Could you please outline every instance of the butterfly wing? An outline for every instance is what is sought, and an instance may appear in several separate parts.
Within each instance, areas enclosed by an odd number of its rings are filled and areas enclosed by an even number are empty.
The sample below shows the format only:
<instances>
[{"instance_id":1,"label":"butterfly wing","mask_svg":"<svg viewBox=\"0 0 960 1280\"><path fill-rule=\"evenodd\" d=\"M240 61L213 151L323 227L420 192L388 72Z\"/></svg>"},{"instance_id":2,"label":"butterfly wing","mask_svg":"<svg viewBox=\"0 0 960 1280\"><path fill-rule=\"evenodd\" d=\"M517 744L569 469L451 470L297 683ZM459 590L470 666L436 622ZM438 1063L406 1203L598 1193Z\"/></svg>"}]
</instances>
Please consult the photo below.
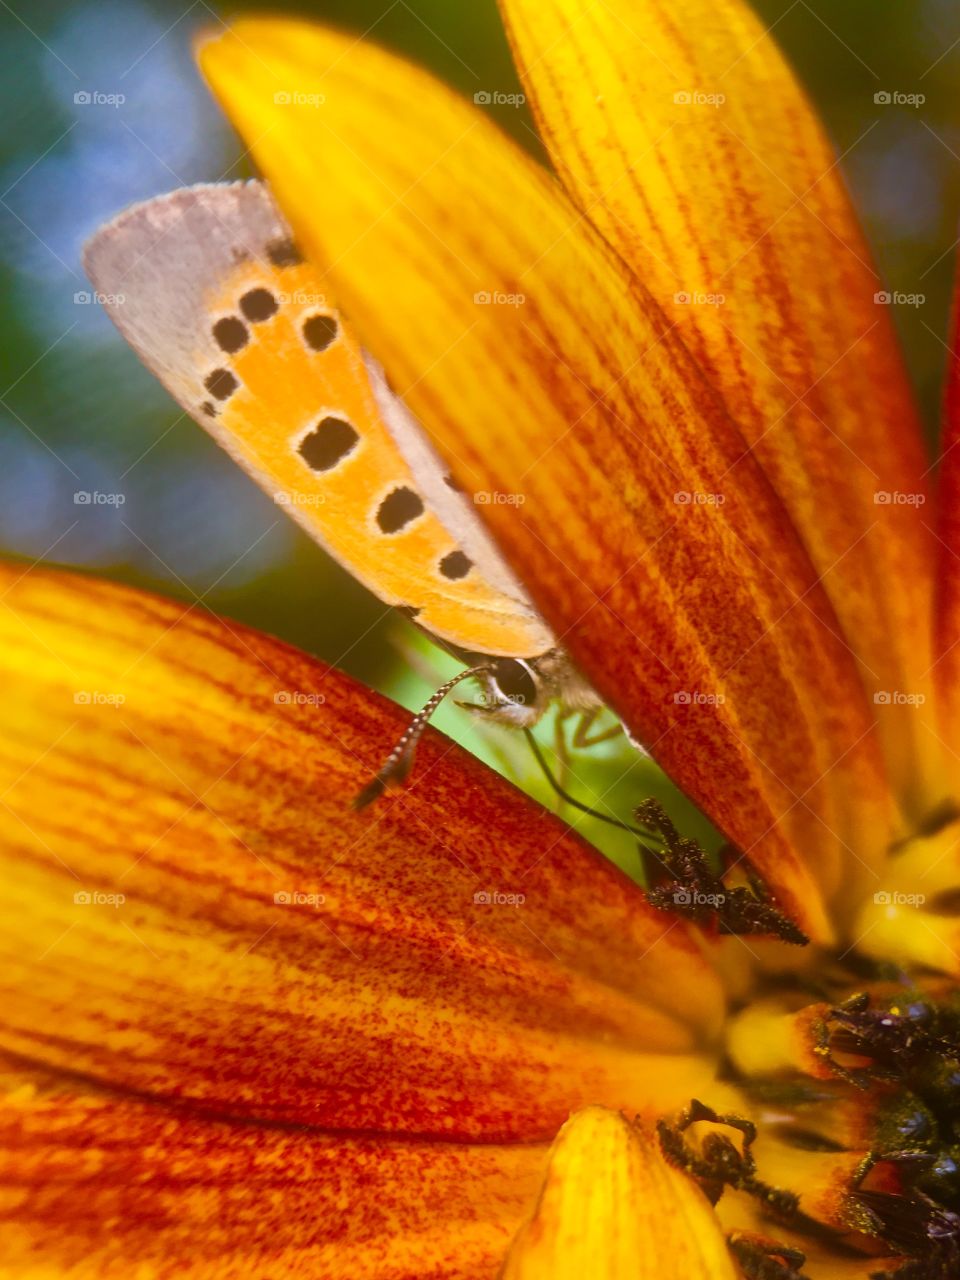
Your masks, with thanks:
<instances>
[{"instance_id":1,"label":"butterfly wing","mask_svg":"<svg viewBox=\"0 0 960 1280\"><path fill-rule=\"evenodd\" d=\"M134 206L100 229L85 248L85 267L120 332L183 408L338 561L388 604L406 608L426 630L460 648L484 654L529 658L551 649L556 642L491 541L468 498L457 492L421 429L387 384L381 369L360 348L316 269L302 260L263 183L194 186Z\"/></svg>"}]
</instances>

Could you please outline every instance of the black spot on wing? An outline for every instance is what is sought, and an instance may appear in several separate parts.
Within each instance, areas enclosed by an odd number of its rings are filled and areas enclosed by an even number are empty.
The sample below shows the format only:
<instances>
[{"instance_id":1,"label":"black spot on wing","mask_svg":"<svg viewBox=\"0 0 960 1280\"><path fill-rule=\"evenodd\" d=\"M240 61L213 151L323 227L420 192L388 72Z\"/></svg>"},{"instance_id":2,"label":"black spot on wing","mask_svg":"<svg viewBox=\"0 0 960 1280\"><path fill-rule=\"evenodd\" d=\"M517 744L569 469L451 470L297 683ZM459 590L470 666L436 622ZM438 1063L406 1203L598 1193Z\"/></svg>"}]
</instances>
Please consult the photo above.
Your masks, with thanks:
<instances>
[{"instance_id":1,"label":"black spot on wing","mask_svg":"<svg viewBox=\"0 0 960 1280\"><path fill-rule=\"evenodd\" d=\"M278 302L271 290L261 287L247 291L240 299L240 309L246 319L252 323L259 323L269 319L278 311Z\"/></svg>"},{"instance_id":2,"label":"black spot on wing","mask_svg":"<svg viewBox=\"0 0 960 1280\"><path fill-rule=\"evenodd\" d=\"M454 581L464 578L470 571L473 562L460 550L455 550L442 558L439 565L441 574L449 580Z\"/></svg>"},{"instance_id":3,"label":"black spot on wing","mask_svg":"<svg viewBox=\"0 0 960 1280\"><path fill-rule=\"evenodd\" d=\"M220 318L213 326L212 332L215 342L225 352L233 354L242 349L249 342L249 330L242 320L234 316Z\"/></svg>"},{"instance_id":4,"label":"black spot on wing","mask_svg":"<svg viewBox=\"0 0 960 1280\"><path fill-rule=\"evenodd\" d=\"M204 414L210 417L216 417L217 412L216 408L212 402L206 400L201 407Z\"/></svg>"},{"instance_id":5,"label":"black spot on wing","mask_svg":"<svg viewBox=\"0 0 960 1280\"><path fill-rule=\"evenodd\" d=\"M287 237L274 240L267 244L266 249L267 256L272 265L282 268L301 265L304 260L292 239Z\"/></svg>"},{"instance_id":6,"label":"black spot on wing","mask_svg":"<svg viewBox=\"0 0 960 1280\"><path fill-rule=\"evenodd\" d=\"M298 451L312 469L318 471L327 471L332 469L355 448L360 438L356 430L346 420L329 416L321 420L319 424L299 442Z\"/></svg>"},{"instance_id":7,"label":"black spot on wing","mask_svg":"<svg viewBox=\"0 0 960 1280\"><path fill-rule=\"evenodd\" d=\"M391 492L381 503L376 515L377 523L384 534L393 534L401 531L404 527L423 514L425 506L418 494L406 487L399 487Z\"/></svg>"},{"instance_id":8,"label":"black spot on wing","mask_svg":"<svg viewBox=\"0 0 960 1280\"><path fill-rule=\"evenodd\" d=\"M334 316L323 314L316 314L308 317L303 323L303 336L309 348L316 352L321 352L331 345L338 335L338 322Z\"/></svg>"},{"instance_id":9,"label":"black spot on wing","mask_svg":"<svg viewBox=\"0 0 960 1280\"><path fill-rule=\"evenodd\" d=\"M229 369L219 368L210 373L205 380L204 385L207 391L217 400L226 400L237 390L240 384L237 378Z\"/></svg>"}]
</instances>

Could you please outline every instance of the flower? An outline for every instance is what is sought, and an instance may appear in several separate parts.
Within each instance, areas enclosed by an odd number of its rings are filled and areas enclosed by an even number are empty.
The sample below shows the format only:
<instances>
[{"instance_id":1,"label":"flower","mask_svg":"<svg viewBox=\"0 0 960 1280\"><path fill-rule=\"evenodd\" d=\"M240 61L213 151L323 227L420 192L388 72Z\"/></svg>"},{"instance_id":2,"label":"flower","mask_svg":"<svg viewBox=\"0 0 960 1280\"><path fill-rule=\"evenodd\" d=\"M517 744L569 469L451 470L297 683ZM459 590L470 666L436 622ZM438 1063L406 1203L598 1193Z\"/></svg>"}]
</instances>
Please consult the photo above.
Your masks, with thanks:
<instances>
[{"instance_id":1,"label":"flower","mask_svg":"<svg viewBox=\"0 0 960 1280\"><path fill-rule=\"evenodd\" d=\"M17 1275L777 1277L950 1276L960 1257L960 1012L955 995L958 831L949 766L957 751L959 372L949 394L940 526L927 512L927 465L883 298L819 126L771 41L739 1L501 0L522 77L559 181L505 140L483 113L394 56L302 22L248 18L200 48L201 65L307 249L467 490L524 492L523 509L485 509L503 550L586 675L732 842L723 877L657 813L666 851L645 895L557 823L455 749L427 740L414 788L362 818L344 804L401 724L398 712L345 678L262 636L150 597L65 575L7 570L0 659L10 671L2 822L23 892L9 919L5 1048L14 1085L3 1121L19 1222L7 1248Z\"/></svg>"}]
</instances>

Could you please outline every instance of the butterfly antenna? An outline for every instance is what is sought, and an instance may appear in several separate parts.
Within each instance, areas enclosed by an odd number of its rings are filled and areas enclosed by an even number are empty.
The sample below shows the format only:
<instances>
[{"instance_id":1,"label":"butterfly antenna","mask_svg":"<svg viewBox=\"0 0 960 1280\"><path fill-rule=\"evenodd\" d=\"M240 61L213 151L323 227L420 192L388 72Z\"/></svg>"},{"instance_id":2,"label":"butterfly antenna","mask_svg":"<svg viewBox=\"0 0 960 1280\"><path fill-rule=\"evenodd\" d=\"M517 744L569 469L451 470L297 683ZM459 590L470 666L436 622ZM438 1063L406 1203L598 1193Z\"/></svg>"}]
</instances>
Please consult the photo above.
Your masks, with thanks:
<instances>
[{"instance_id":1,"label":"butterfly antenna","mask_svg":"<svg viewBox=\"0 0 960 1280\"><path fill-rule=\"evenodd\" d=\"M645 840L653 840L660 843L663 839L651 829L640 828L615 817L596 810L576 799L565 790L553 774L530 728L525 728L524 733L535 757L546 778L557 795L566 803L580 811L603 822L641 837Z\"/></svg>"},{"instance_id":2,"label":"butterfly antenna","mask_svg":"<svg viewBox=\"0 0 960 1280\"><path fill-rule=\"evenodd\" d=\"M412 720L381 768L373 779L356 797L353 802L354 809L361 810L378 798L390 787L401 785L410 773L418 743L432 715L450 691L464 680L488 673L491 669L488 663L462 671L442 685L436 691Z\"/></svg>"}]
</instances>

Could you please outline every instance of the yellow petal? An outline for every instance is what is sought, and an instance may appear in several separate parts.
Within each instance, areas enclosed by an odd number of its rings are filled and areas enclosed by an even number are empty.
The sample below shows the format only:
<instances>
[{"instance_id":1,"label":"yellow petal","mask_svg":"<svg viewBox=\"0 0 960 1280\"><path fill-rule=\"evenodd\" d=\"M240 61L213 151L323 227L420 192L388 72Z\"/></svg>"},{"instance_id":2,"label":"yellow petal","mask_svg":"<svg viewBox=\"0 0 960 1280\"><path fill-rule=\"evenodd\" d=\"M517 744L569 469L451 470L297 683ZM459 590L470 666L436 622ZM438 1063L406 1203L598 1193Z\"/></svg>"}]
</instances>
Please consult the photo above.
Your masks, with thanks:
<instances>
[{"instance_id":1,"label":"yellow petal","mask_svg":"<svg viewBox=\"0 0 960 1280\"><path fill-rule=\"evenodd\" d=\"M955 975L960 974L960 893L960 821L953 820L929 836L917 838L899 847L893 852L876 883L862 901L853 923L854 937L860 950L887 963L895 962L910 967L924 967Z\"/></svg>"},{"instance_id":2,"label":"yellow petal","mask_svg":"<svg viewBox=\"0 0 960 1280\"><path fill-rule=\"evenodd\" d=\"M91 1080L221 1116L369 1134L391 1132L450 1140L551 1140L571 1108L593 1101L638 1108L671 1106L707 1084L714 1068L693 1050L717 1038L723 994L686 929L649 909L637 888L545 812L436 733L426 740L413 787L376 810L353 814L348 803L408 719L404 713L350 680L278 642L183 606L83 577L0 569L0 667L6 692L0 747L0 833L6 894L0 960L1 1048Z\"/></svg>"},{"instance_id":3,"label":"yellow petal","mask_svg":"<svg viewBox=\"0 0 960 1280\"><path fill-rule=\"evenodd\" d=\"M940 517L938 522L936 640L934 677L940 701L941 733L954 774L960 754L960 281L955 285L946 373L946 387L940 460Z\"/></svg>"},{"instance_id":4,"label":"yellow petal","mask_svg":"<svg viewBox=\"0 0 960 1280\"><path fill-rule=\"evenodd\" d=\"M655 1133L631 1125L623 1116L596 1106L576 1114L562 1129L552 1149L546 1178L534 1213L511 1247L501 1280L584 1280L625 1280L690 1280L694 1277L734 1280L737 1274L714 1212L698 1186L663 1159Z\"/></svg>"},{"instance_id":5,"label":"yellow petal","mask_svg":"<svg viewBox=\"0 0 960 1280\"><path fill-rule=\"evenodd\" d=\"M471 1146L417 1141L391 1143L376 1135L354 1137L217 1121L138 1099L88 1092L60 1083L24 1081L0 1101L0 1155L4 1228L0 1275L5 1280L154 1280L174 1275L192 1280L270 1280L288 1277L348 1276L352 1280L420 1280L427 1275L462 1280L495 1275L513 1234L537 1192L547 1148L533 1144Z\"/></svg>"},{"instance_id":6,"label":"yellow petal","mask_svg":"<svg viewBox=\"0 0 960 1280\"><path fill-rule=\"evenodd\" d=\"M930 732L930 611L934 544L928 525L928 465L887 306L848 199L835 155L775 42L744 0L604 0L501 0L526 88L560 176L583 211L644 281L722 391L745 437L768 473L809 549L871 694L892 695L877 715L897 786L916 817L943 796L939 746ZM894 694L928 697L925 706L891 700Z\"/></svg>"},{"instance_id":7,"label":"yellow petal","mask_svg":"<svg viewBox=\"0 0 960 1280\"><path fill-rule=\"evenodd\" d=\"M834 1074L823 1053L817 1053L823 1021L830 1008L824 1004L808 1004L798 1010L790 1009L779 999L753 1001L729 1023L726 1038L727 1048L739 1071L747 1077L802 1073L815 1078L830 1079Z\"/></svg>"},{"instance_id":8,"label":"yellow petal","mask_svg":"<svg viewBox=\"0 0 960 1280\"><path fill-rule=\"evenodd\" d=\"M302 23L251 18L201 49L202 68L267 176L307 251L329 267L347 309L468 489L524 493L524 506L483 506L503 548L549 621L591 678L677 781L754 860L809 934L829 935L824 899L845 876L855 880L886 844L889 817L871 720L851 657L830 631L834 623L814 573L755 460L642 286L625 276L550 180L483 117L424 74L380 51ZM301 105L321 94L323 107Z\"/></svg>"}]
</instances>

